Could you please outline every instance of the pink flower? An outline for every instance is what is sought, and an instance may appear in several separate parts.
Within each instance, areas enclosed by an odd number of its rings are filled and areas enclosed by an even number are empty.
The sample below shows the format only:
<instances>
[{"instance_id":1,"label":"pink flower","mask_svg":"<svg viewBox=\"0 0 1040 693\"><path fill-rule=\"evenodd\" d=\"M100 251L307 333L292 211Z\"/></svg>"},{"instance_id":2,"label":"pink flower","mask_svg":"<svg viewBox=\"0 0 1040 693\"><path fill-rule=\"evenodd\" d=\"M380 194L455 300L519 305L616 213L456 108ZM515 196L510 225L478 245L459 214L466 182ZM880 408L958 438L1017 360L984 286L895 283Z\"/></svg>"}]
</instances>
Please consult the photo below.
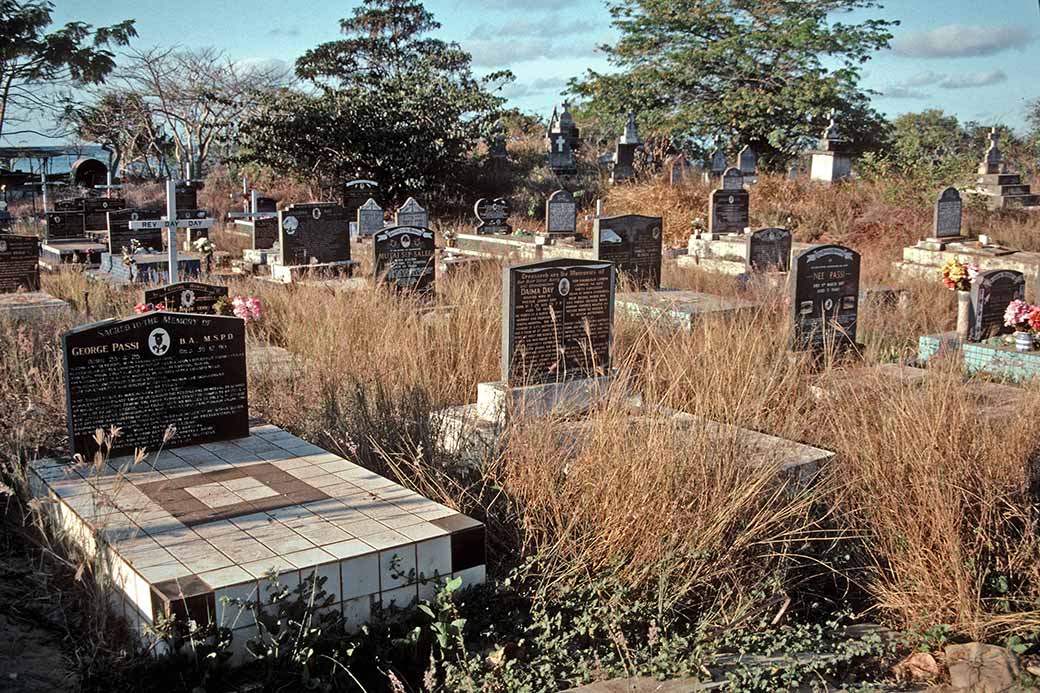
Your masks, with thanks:
<instances>
[{"instance_id":1,"label":"pink flower","mask_svg":"<svg viewBox=\"0 0 1040 693\"><path fill-rule=\"evenodd\" d=\"M1004 315L1004 324L1008 327L1016 327L1022 325L1028 321L1029 316L1033 309L1033 306L1019 299L1015 299L1009 303Z\"/></svg>"},{"instance_id":2,"label":"pink flower","mask_svg":"<svg viewBox=\"0 0 1040 693\"><path fill-rule=\"evenodd\" d=\"M974 263L967 263L966 265L967 275L970 282L973 282L978 275L980 271L979 266Z\"/></svg>"},{"instance_id":3,"label":"pink flower","mask_svg":"<svg viewBox=\"0 0 1040 693\"><path fill-rule=\"evenodd\" d=\"M235 316L241 318L247 322L260 320L262 317L262 311L259 299L252 297L235 296L232 301L233 312Z\"/></svg>"}]
</instances>

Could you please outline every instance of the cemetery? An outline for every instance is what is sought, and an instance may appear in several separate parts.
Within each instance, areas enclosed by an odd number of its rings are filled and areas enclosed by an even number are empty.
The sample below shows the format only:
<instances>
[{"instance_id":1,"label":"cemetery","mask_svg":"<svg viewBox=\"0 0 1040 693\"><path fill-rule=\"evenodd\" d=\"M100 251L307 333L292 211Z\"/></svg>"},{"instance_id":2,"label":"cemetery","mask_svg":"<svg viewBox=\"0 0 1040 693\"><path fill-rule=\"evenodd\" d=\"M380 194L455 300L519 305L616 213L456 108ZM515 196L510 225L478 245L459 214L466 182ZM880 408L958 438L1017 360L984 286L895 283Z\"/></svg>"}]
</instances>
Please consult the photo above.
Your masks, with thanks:
<instances>
[{"instance_id":1,"label":"cemetery","mask_svg":"<svg viewBox=\"0 0 1040 693\"><path fill-rule=\"evenodd\" d=\"M300 45L270 61L153 37L217 22L185 5L174 27L143 7L132 22L64 25L66 10L14 1L0 15L21 33L0 69L43 50L48 68L15 74L14 109L26 93L53 94L54 123L20 110L15 121L68 133L63 147L0 146L0 522L0 689L16 691L432 691L871 690L1021 691L1040 689L1040 551L1037 437L1029 411L1040 404L1040 211L1037 193L1040 93L983 122L966 111L899 110L853 65L940 58L948 40L913 48L904 13L846 0L775 6L669 2L618 6L490 8L455 18L413 1L369 0L343 11L339 39L314 43L315 18L233 8L257 55ZM601 25L617 32L602 49L613 71L573 71L562 44ZM521 50L537 28L554 57L516 59L520 77L490 64L505 39L491 23L506 18Z\"/></svg>"}]
</instances>

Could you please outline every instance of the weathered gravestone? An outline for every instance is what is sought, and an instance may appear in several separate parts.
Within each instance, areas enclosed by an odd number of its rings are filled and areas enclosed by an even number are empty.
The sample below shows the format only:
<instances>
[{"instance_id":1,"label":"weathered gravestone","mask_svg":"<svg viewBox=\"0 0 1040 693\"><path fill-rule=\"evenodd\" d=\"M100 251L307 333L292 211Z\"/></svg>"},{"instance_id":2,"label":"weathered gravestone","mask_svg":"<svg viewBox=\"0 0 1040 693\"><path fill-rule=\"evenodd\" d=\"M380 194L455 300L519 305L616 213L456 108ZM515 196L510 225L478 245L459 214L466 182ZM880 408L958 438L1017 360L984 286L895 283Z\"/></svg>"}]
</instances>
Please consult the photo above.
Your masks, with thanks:
<instances>
[{"instance_id":1,"label":"weathered gravestone","mask_svg":"<svg viewBox=\"0 0 1040 693\"><path fill-rule=\"evenodd\" d=\"M962 229L963 201L960 194L955 187L947 187L940 195L936 203L934 212L933 233L935 238L957 237L961 235Z\"/></svg>"},{"instance_id":2,"label":"weathered gravestone","mask_svg":"<svg viewBox=\"0 0 1040 693\"><path fill-rule=\"evenodd\" d=\"M435 240L433 232L427 228L398 226L381 229L374 237L374 272L377 282L398 290L425 294L434 292L436 267L435 254Z\"/></svg>"},{"instance_id":3,"label":"weathered gravestone","mask_svg":"<svg viewBox=\"0 0 1040 693\"><path fill-rule=\"evenodd\" d=\"M708 174L709 172L709 178L714 179L720 178L727 168L727 162L725 153L721 148L717 147L711 152Z\"/></svg>"},{"instance_id":4,"label":"weathered gravestone","mask_svg":"<svg viewBox=\"0 0 1040 693\"><path fill-rule=\"evenodd\" d=\"M239 318L154 312L126 319L105 321L76 328L62 335L69 437L73 454L81 453L89 460L98 447L93 440L96 430L118 426L123 434L114 442L113 456L134 452L135 448L158 449L246 437L249 433L246 371L245 322ZM172 425L173 434L164 444L164 434Z\"/></svg>"},{"instance_id":5,"label":"weathered gravestone","mask_svg":"<svg viewBox=\"0 0 1040 693\"><path fill-rule=\"evenodd\" d=\"M378 200L379 194L379 187L377 182L365 179L358 179L345 182L342 196L346 217L349 221L349 231L351 236L357 235L357 210L369 199Z\"/></svg>"},{"instance_id":6,"label":"weathered gravestone","mask_svg":"<svg viewBox=\"0 0 1040 693\"><path fill-rule=\"evenodd\" d=\"M409 197L401 207L395 212L394 226L406 227L429 228L429 214L413 197Z\"/></svg>"},{"instance_id":7,"label":"weathered gravestone","mask_svg":"<svg viewBox=\"0 0 1040 693\"><path fill-rule=\"evenodd\" d=\"M228 287L197 282L180 282L145 291L144 296L146 304L153 306L162 303L165 311L209 315L216 314L215 305L222 300L227 301L229 293Z\"/></svg>"},{"instance_id":8,"label":"weathered gravestone","mask_svg":"<svg viewBox=\"0 0 1040 693\"><path fill-rule=\"evenodd\" d=\"M175 200L177 212L197 210L199 208L198 201L198 191L202 185L192 182L186 182L182 181L177 183L175 190Z\"/></svg>"},{"instance_id":9,"label":"weathered gravestone","mask_svg":"<svg viewBox=\"0 0 1040 693\"><path fill-rule=\"evenodd\" d=\"M506 268L503 275L502 380L511 386L558 382L570 379L599 377L610 374L616 273L612 263L575 259L558 259Z\"/></svg>"},{"instance_id":10,"label":"weathered gravestone","mask_svg":"<svg viewBox=\"0 0 1040 693\"><path fill-rule=\"evenodd\" d=\"M547 139L549 166L552 171L561 175L570 175L576 173L577 169L574 154L570 140L565 133L550 133Z\"/></svg>"},{"instance_id":11,"label":"weathered gravestone","mask_svg":"<svg viewBox=\"0 0 1040 693\"><path fill-rule=\"evenodd\" d=\"M346 262L350 260L349 221L346 208L334 203L307 203L293 205L278 212L279 222L279 264L289 266Z\"/></svg>"},{"instance_id":12,"label":"weathered gravestone","mask_svg":"<svg viewBox=\"0 0 1040 693\"><path fill-rule=\"evenodd\" d=\"M566 190L560 189L551 194L546 203L546 214L545 218L546 228L546 233L550 235L557 234L571 235L576 234L577 206L572 194Z\"/></svg>"},{"instance_id":13,"label":"weathered gravestone","mask_svg":"<svg viewBox=\"0 0 1040 693\"><path fill-rule=\"evenodd\" d=\"M594 219L593 242L593 252L597 260L612 262L619 273L627 276L639 289L660 290L662 251L662 218L637 215L624 215L615 217L598 218Z\"/></svg>"},{"instance_id":14,"label":"weathered gravestone","mask_svg":"<svg viewBox=\"0 0 1040 693\"><path fill-rule=\"evenodd\" d=\"M1025 279L1021 272L1010 270L991 270L979 274L971 285L971 294L973 317L969 337L970 341L976 342L1005 333L1012 332L1012 328L1006 327L1004 323L1004 313L1012 300L1025 300Z\"/></svg>"},{"instance_id":15,"label":"weathered gravestone","mask_svg":"<svg viewBox=\"0 0 1040 693\"><path fill-rule=\"evenodd\" d=\"M691 176L691 166L684 154L680 153L671 160L669 171L669 179L671 187L681 185Z\"/></svg>"},{"instance_id":16,"label":"weathered gravestone","mask_svg":"<svg viewBox=\"0 0 1040 693\"><path fill-rule=\"evenodd\" d=\"M642 141L638 134L635 113L629 113L626 124L625 131L619 139L613 157L613 164L611 174L611 182L621 182L635 177L634 159L637 149L642 146Z\"/></svg>"},{"instance_id":17,"label":"weathered gravestone","mask_svg":"<svg viewBox=\"0 0 1040 693\"><path fill-rule=\"evenodd\" d=\"M714 190L710 195L709 234L722 234L743 233L750 223L749 215L750 195L743 187L743 177L738 169L731 167L722 175L722 188Z\"/></svg>"},{"instance_id":18,"label":"weathered gravestone","mask_svg":"<svg viewBox=\"0 0 1040 693\"><path fill-rule=\"evenodd\" d=\"M745 177L752 178L757 175L757 156L753 149L748 144L742 148L738 154L738 167L741 173Z\"/></svg>"},{"instance_id":19,"label":"weathered gravestone","mask_svg":"<svg viewBox=\"0 0 1040 693\"><path fill-rule=\"evenodd\" d=\"M792 235L789 230L781 228L764 228L747 235L746 272L785 272L789 270L792 247Z\"/></svg>"},{"instance_id":20,"label":"weathered gravestone","mask_svg":"<svg viewBox=\"0 0 1040 693\"><path fill-rule=\"evenodd\" d=\"M83 211L85 197L75 197L73 198L66 198L55 201L53 207L54 211Z\"/></svg>"},{"instance_id":21,"label":"weathered gravestone","mask_svg":"<svg viewBox=\"0 0 1040 693\"><path fill-rule=\"evenodd\" d=\"M40 290L39 260L39 239L34 236L23 236L12 234L0 234L0 293L9 293L23 291L33 292Z\"/></svg>"},{"instance_id":22,"label":"weathered gravestone","mask_svg":"<svg viewBox=\"0 0 1040 693\"><path fill-rule=\"evenodd\" d=\"M858 316L860 253L839 245L824 245L807 249L798 255L794 262L794 281L792 287L792 303L793 319L792 348L796 350L824 351L832 342L838 349L855 345Z\"/></svg>"},{"instance_id":23,"label":"weathered gravestone","mask_svg":"<svg viewBox=\"0 0 1040 693\"><path fill-rule=\"evenodd\" d=\"M107 225L109 232L109 253L116 255L120 254L125 247L128 251L132 246L131 241L136 240L140 243L142 248L161 251L163 247L163 229L130 229L130 221L160 220L165 213L159 210L137 209L120 209L112 211L107 214Z\"/></svg>"},{"instance_id":24,"label":"weathered gravestone","mask_svg":"<svg viewBox=\"0 0 1040 693\"><path fill-rule=\"evenodd\" d=\"M79 239L85 238L84 215L83 211L61 210L55 210L46 215L46 240Z\"/></svg>"},{"instance_id":25,"label":"weathered gravestone","mask_svg":"<svg viewBox=\"0 0 1040 693\"><path fill-rule=\"evenodd\" d=\"M369 199L358 209L356 217L357 231L358 236L362 238L366 238L371 236L384 227L384 211L373 199Z\"/></svg>"},{"instance_id":26,"label":"weathered gravestone","mask_svg":"<svg viewBox=\"0 0 1040 693\"><path fill-rule=\"evenodd\" d=\"M107 213L126 208L126 201L121 198L98 197L98 198L84 198L84 226L86 231L105 231L108 227Z\"/></svg>"},{"instance_id":27,"label":"weathered gravestone","mask_svg":"<svg viewBox=\"0 0 1040 693\"><path fill-rule=\"evenodd\" d=\"M478 234L508 234L512 232L511 226L507 222L512 209L508 199L499 197L492 200L482 198L475 203L474 212L479 222L475 229Z\"/></svg>"}]
</instances>

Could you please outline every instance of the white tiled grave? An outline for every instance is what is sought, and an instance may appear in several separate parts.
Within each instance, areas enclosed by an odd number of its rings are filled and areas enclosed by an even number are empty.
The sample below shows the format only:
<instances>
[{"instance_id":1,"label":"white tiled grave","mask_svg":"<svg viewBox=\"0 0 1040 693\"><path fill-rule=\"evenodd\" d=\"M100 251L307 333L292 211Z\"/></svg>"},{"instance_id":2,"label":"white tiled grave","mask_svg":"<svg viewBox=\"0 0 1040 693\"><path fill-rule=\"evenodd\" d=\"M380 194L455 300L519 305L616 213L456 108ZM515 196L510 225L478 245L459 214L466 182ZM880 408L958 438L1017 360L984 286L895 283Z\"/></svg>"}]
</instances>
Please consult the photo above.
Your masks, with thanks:
<instances>
[{"instance_id":1,"label":"white tiled grave","mask_svg":"<svg viewBox=\"0 0 1040 693\"><path fill-rule=\"evenodd\" d=\"M72 310L67 302L40 291L24 292L0 294L0 316L13 319L37 319L49 317L61 317L69 314Z\"/></svg>"},{"instance_id":2,"label":"white tiled grave","mask_svg":"<svg viewBox=\"0 0 1040 693\"><path fill-rule=\"evenodd\" d=\"M245 642L257 632L252 614L226 604L226 598L268 601L266 574L273 571L289 589L314 576L328 578L324 588L352 628L364 623L377 604L407 607L418 598L430 599L447 577L460 577L464 587L485 581L485 536L482 524L271 425L253 426L248 438L165 450L128 469L131 457L112 458L102 470L50 458L30 463L33 495L52 499L43 505L86 553L96 557L100 547L103 569L115 584L113 608L125 617L145 643L152 643L146 629L159 617L173 614L233 629L233 648L240 656Z\"/></svg>"}]
</instances>

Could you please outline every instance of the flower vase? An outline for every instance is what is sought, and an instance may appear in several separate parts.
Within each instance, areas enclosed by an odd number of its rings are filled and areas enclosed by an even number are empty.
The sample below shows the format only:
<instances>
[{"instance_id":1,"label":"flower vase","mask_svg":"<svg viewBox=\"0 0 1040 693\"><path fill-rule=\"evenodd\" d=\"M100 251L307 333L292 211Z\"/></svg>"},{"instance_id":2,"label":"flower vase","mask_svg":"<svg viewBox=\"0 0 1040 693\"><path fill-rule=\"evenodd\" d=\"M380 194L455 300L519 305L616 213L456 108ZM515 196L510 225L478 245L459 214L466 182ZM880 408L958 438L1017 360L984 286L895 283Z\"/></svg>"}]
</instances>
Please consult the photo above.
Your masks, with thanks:
<instances>
[{"instance_id":1,"label":"flower vase","mask_svg":"<svg viewBox=\"0 0 1040 693\"><path fill-rule=\"evenodd\" d=\"M971 317L972 310L971 295L970 291L957 290L957 320L956 327L957 337L962 341L967 341L970 335Z\"/></svg>"},{"instance_id":2,"label":"flower vase","mask_svg":"<svg viewBox=\"0 0 1040 693\"><path fill-rule=\"evenodd\" d=\"M1028 352L1033 350L1033 336L1031 332L1027 331L1015 331L1015 349L1019 352Z\"/></svg>"}]
</instances>

